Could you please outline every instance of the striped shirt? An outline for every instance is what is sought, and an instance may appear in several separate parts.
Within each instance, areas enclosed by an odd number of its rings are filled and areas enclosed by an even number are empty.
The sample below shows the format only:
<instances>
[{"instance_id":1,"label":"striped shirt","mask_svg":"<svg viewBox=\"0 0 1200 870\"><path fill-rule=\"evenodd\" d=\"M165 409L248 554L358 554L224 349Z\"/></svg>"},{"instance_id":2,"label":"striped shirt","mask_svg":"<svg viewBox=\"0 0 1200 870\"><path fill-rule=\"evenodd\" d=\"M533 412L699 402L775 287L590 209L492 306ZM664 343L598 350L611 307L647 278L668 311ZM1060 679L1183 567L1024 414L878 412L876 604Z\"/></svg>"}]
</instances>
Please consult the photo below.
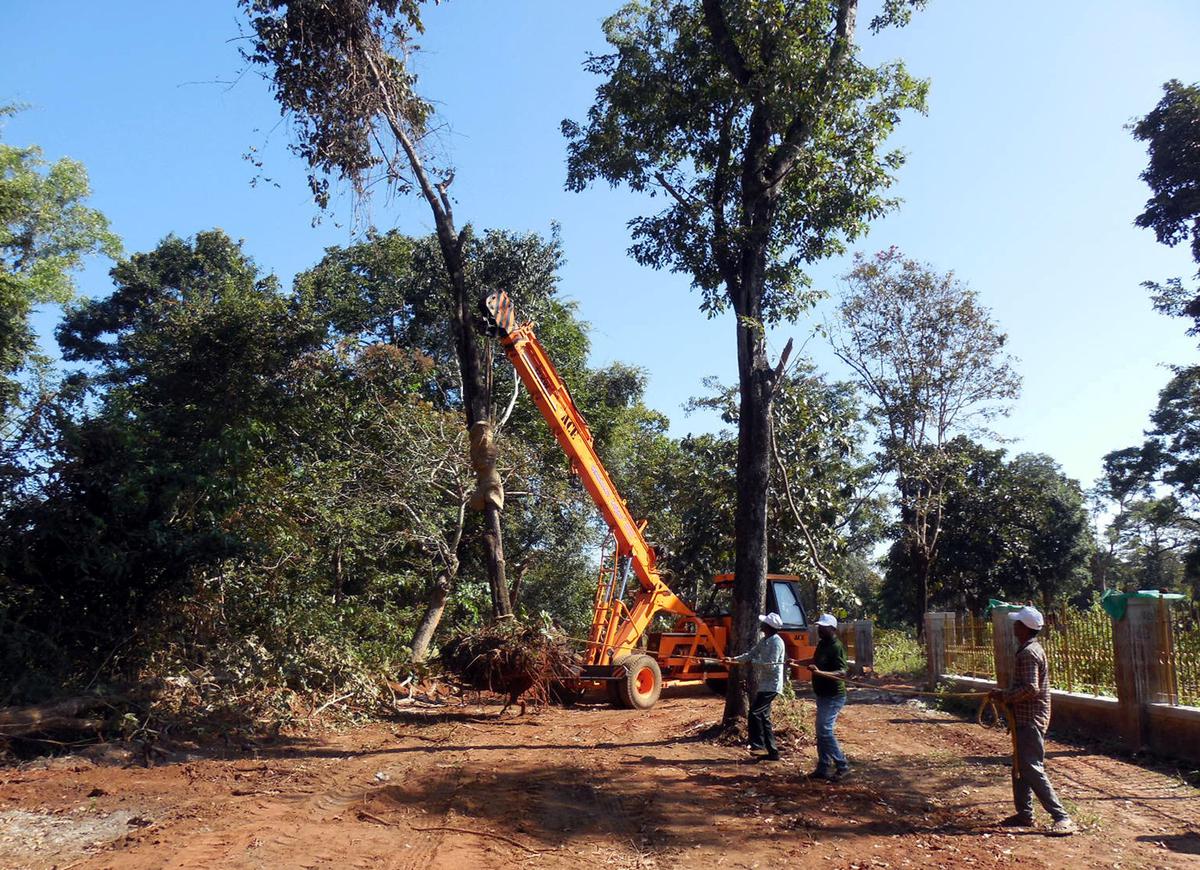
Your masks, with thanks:
<instances>
[{"instance_id":1,"label":"striped shirt","mask_svg":"<svg viewBox=\"0 0 1200 870\"><path fill-rule=\"evenodd\" d=\"M1010 686L1004 694L1005 701L1011 706L1015 725L1019 727L1033 725L1043 734L1048 730L1051 714L1051 700L1047 658L1041 644L1035 639L1031 639L1017 651L1015 659L1015 666Z\"/></svg>"}]
</instances>

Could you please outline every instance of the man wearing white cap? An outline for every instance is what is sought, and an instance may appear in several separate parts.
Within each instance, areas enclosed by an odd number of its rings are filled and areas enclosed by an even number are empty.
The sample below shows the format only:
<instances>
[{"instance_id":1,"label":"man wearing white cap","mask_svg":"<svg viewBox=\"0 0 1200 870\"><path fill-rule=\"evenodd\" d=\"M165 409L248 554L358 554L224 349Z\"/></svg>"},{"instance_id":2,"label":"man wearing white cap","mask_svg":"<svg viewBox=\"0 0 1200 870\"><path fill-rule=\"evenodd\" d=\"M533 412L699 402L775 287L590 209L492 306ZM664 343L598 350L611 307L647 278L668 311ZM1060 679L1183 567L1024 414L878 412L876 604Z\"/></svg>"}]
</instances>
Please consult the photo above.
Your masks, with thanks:
<instances>
[{"instance_id":1,"label":"man wearing white cap","mask_svg":"<svg viewBox=\"0 0 1200 870\"><path fill-rule=\"evenodd\" d=\"M847 653L837 634L837 618L826 612L816 621L819 640L809 669L812 675L813 692L816 698L816 733L818 757L816 770L811 774L813 778L837 781L848 775L849 766L835 735L836 720L846 701L845 679L848 671Z\"/></svg>"},{"instance_id":2,"label":"man wearing white cap","mask_svg":"<svg viewBox=\"0 0 1200 870\"><path fill-rule=\"evenodd\" d=\"M1044 650L1036 638L1044 624L1043 616L1035 607L1026 606L1008 615L1013 622L1013 632L1020 645L1015 657L1015 664L1009 690L993 690L991 697L1004 701L1011 711L1015 731L1014 748L1016 758L1013 767L1013 795L1016 812L1000 824L1010 827L1027 827L1033 825L1033 794L1053 820L1051 833L1065 837L1078 830L1057 797L1044 769L1044 736L1049 726L1051 707L1047 659Z\"/></svg>"},{"instance_id":3,"label":"man wearing white cap","mask_svg":"<svg viewBox=\"0 0 1200 870\"><path fill-rule=\"evenodd\" d=\"M778 761L780 757L774 738L771 716L771 703L783 689L785 653L785 645L778 633L783 627L782 619L778 613L770 613L759 616L764 636L745 654L724 659L725 663L752 663L756 690L748 714L748 725L751 750L765 749L767 754L760 760L767 761Z\"/></svg>"}]
</instances>

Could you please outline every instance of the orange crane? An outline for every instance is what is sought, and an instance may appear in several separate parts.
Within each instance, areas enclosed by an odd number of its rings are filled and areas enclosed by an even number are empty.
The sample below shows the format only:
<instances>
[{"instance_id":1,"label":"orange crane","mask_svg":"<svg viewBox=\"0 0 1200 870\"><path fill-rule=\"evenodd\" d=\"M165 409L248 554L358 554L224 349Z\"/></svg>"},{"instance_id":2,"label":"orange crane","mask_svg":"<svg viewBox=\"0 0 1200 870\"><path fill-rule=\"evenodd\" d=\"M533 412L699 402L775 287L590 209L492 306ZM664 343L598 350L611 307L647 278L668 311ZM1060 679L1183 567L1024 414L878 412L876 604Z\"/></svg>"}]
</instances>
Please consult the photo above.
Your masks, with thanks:
<instances>
[{"instance_id":1,"label":"orange crane","mask_svg":"<svg viewBox=\"0 0 1200 870\"><path fill-rule=\"evenodd\" d=\"M605 685L614 704L645 710L656 704L663 686L705 682L722 692L729 672L718 660L725 655L732 624L729 614L702 617L668 587L656 567L657 553L643 536L647 521L635 521L595 450L588 427L536 335L532 324L519 324L510 299L504 290L493 290L484 297L482 307L516 371L607 524L614 543L611 555L601 559L584 664L578 679L581 687ZM787 657L793 662L811 659L812 651L797 576L768 575L768 610L781 613ZM669 631L649 632L653 619L664 612L676 616ZM715 577L716 588L732 586L732 573ZM799 667L794 666L793 677L800 678ZM638 587L630 589L630 573Z\"/></svg>"}]
</instances>

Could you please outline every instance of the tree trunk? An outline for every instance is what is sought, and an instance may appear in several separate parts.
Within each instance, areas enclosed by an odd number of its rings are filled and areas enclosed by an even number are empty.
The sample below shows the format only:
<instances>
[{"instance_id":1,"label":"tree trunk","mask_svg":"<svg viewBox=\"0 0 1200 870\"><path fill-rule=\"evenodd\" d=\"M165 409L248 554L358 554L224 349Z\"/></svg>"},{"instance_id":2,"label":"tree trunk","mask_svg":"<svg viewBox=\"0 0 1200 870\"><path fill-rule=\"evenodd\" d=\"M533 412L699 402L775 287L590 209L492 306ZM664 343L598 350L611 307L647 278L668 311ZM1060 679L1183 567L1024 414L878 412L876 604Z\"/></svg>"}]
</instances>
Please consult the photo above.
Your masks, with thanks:
<instances>
[{"instance_id":1,"label":"tree trunk","mask_svg":"<svg viewBox=\"0 0 1200 870\"><path fill-rule=\"evenodd\" d=\"M424 661L434 634L444 612L453 583L453 577L450 571L440 573L432 586L430 599L423 617L414 634L411 646L413 663L418 663Z\"/></svg>"},{"instance_id":2,"label":"tree trunk","mask_svg":"<svg viewBox=\"0 0 1200 870\"><path fill-rule=\"evenodd\" d=\"M453 227L449 224L443 228L440 220L438 235L455 299L453 308L452 325L456 340L462 383L464 408L468 430L476 437L478 427L483 427L489 437L491 432L489 409L490 400L474 323L472 302L466 282L462 251L465 235L452 236ZM496 482L499 493L498 501L494 496L484 503L485 529L483 538L494 617L512 616L512 609L507 586L500 515L503 507L503 491Z\"/></svg>"},{"instance_id":3,"label":"tree trunk","mask_svg":"<svg viewBox=\"0 0 1200 870\"><path fill-rule=\"evenodd\" d=\"M385 65L368 51L366 62L384 97L384 110L390 127L405 153L409 164L434 217L436 233L450 285L451 295L451 325L456 341L462 384L464 409L468 431L474 435L476 424L486 426L490 435L489 395L474 322L475 300L471 298L466 279L463 250L469 230L457 231L451 201L447 191L454 175L449 175L441 183L434 183L426 169L418 149L394 103L389 81L380 69ZM487 532L484 537L494 613L497 617L511 615L504 564L499 514L503 507L503 487L495 487L499 499L485 511Z\"/></svg>"},{"instance_id":4,"label":"tree trunk","mask_svg":"<svg viewBox=\"0 0 1200 870\"><path fill-rule=\"evenodd\" d=\"M932 562L925 547L918 543L913 545L913 555L921 585L921 613L916 615L916 622L919 627L924 625L924 614L928 612L930 598L929 587Z\"/></svg>"},{"instance_id":5,"label":"tree trunk","mask_svg":"<svg viewBox=\"0 0 1200 870\"><path fill-rule=\"evenodd\" d=\"M742 654L757 641L760 633L758 617L765 602L768 553L767 525L769 488L771 404L774 378L767 355L761 315L761 305L766 263L765 232L760 244L744 251L739 285L734 296L739 382L739 433L736 474L737 491L734 530L735 552L731 644L735 654ZM747 714L749 689L743 672L730 679L722 723L727 728L735 726ZM770 205L763 197L746 210L747 224L761 228L770 226Z\"/></svg>"},{"instance_id":6,"label":"tree trunk","mask_svg":"<svg viewBox=\"0 0 1200 870\"><path fill-rule=\"evenodd\" d=\"M506 578L502 534L500 522L500 510L490 503L485 510L485 523L484 540L493 604L494 616L499 617L507 617L513 614Z\"/></svg>"},{"instance_id":7,"label":"tree trunk","mask_svg":"<svg viewBox=\"0 0 1200 870\"><path fill-rule=\"evenodd\" d=\"M768 554L767 518L769 477L769 449L771 394L770 371L760 330L744 326L739 320L738 337L740 390L739 435L737 462L737 496L734 527L735 559L734 568L732 646L735 653L745 652L757 641L760 633L758 617L765 603ZM724 723L729 726L746 715L747 687L739 680L731 680L724 713Z\"/></svg>"},{"instance_id":8,"label":"tree trunk","mask_svg":"<svg viewBox=\"0 0 1200 870\"><path fill-rule=\"evenodd\" d=\"M332 566L334 598L335 604L340 605L342 602L344 594L344 584L343 545L340 540L335 544L332 556Z\"/></svg>"}]
</instances>

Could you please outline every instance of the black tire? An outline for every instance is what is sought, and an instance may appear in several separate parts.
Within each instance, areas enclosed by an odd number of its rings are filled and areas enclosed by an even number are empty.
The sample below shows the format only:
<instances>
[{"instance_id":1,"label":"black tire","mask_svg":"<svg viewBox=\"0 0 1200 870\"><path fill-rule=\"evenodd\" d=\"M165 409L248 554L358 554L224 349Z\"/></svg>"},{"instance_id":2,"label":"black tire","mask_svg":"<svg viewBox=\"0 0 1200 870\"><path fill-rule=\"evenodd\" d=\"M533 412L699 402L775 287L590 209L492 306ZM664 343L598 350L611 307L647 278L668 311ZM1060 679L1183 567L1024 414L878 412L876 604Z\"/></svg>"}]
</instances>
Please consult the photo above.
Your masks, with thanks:
<instances>
[{"instance_id":1,"label":"black tire","mask_svg":"<svg viewBox=\"0 0 1200 870\"><path fill-rule=\"evenodd\" d=\"M706 685L712 692L723 697L727 695L728 687L728 678L722 677L715 677L704 680Z\"/></svg>"},{"instance_id":2,"label":"black tire","mask_svg":"<svg viewBox=\"0 0 1200 870\"><path fill-rule=\"evenodd\" d=\"M662 675L657 661L651 656L634 654L623 660L626 671L624 678L618 682L624 706L634 709L647 710L654 706L660 696L662 688Z\"/></svg>"}]
</instances>

